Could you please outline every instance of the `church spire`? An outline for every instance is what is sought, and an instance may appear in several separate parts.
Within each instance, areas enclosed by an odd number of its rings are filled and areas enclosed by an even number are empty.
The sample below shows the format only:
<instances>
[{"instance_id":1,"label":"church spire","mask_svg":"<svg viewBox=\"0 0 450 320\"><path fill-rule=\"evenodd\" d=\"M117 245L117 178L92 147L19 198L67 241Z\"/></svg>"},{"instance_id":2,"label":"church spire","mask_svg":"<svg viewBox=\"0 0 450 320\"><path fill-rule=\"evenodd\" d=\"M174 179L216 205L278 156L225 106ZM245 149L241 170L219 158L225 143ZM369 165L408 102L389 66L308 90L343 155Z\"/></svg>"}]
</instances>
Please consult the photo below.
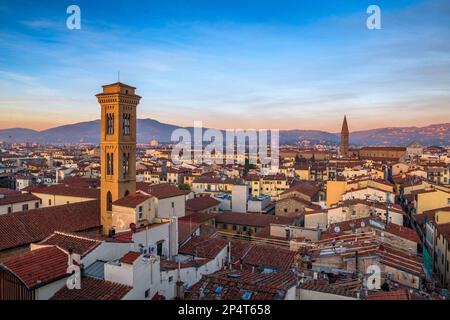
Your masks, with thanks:
<instances>
[{"instance_id":1,"label":"church spire","mask_svg":"<svg viewBox=\"0 0 450 320\"><path fill-rule=\"evenodd\" d=\"M349 131L346 117L345 115L344 118L342 126L341 133L349 133Z\"/></svg>"},{"instance_id":2,"label":"church spire","mask_svg":"<svg viewBox=\"0 0 450 320\"><path fill-rule=\"evenodd\" d=\"M340 145L339 152L342 157L348 157L349 153L349 131L346 116L344 116L341 133Z\"/></svg>"}]
</instances>

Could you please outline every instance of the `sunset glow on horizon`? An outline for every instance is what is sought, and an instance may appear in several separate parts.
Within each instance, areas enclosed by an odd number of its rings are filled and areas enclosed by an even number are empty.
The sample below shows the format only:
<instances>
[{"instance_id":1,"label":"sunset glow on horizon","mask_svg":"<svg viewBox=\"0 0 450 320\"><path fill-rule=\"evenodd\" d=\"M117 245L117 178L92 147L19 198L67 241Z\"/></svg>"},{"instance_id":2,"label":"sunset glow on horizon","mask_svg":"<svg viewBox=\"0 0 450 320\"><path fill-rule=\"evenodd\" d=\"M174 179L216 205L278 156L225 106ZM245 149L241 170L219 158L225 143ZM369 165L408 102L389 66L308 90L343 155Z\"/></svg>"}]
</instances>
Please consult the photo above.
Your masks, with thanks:
<instances>
[{"instance_id":1,"label":"sunset glow on horizon","mask_svg":"<svg viewBox=\"0 0 450 320\"><path fill-rule=\"evenodd\" d=\"M137 87L139 95L143 96L137 118L149 118L168 124L192 126L194 121L203 121L204 126L217 128L292 129L338 132L343 116L347 114L351 131L388 127L421 126L450 122L450 47L449 2L444 0L433 1L427 0L376 1L382 9L383 26L381 30L368 30L365 26L369 1L286 1L282 4L276 1L216 2L198 0L187 4L179 1L124 4L127 2L78 1L82 14L82 30L67 30L66 23L68 2L43 1L42 5L0 4L0 16L4 22L0 32L1 53L0 60L0 129L17 127L41 130L63 125L99 119L99 110L95 96L103 84L116 82L119 69L121 81Z\"/></svg>"}]
</instances>

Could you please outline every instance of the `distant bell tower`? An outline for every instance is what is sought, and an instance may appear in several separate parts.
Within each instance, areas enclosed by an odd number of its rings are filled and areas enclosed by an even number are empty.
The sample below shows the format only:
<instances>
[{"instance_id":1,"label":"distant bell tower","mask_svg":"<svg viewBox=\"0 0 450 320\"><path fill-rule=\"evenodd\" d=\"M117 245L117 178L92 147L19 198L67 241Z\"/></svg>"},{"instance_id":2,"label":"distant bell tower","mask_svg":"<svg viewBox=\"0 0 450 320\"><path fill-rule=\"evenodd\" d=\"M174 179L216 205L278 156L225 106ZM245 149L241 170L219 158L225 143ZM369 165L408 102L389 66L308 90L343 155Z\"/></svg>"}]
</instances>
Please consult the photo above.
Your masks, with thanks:
<instances>
[{"instance_id":1,"label":"distant bell tower","mask_svg":"<svg viewBox=\"0 0 450 320\"><path fill-rule=\"evenodd\" d=\"M339 152L342 157L348 157L349 155L349 131L346 116L344 116L341 132L340 147Z\"/></svg>"},{"instance_id":2,"label":"distant bell tower","mask_svg":"<svg viewBox=\"0 0 450 320\"><path fill-rule=\"evenodd\" d=\"M106 236L114 226L112 224L112 203L117 200L135 192L136 188L136 109L141 97L135 94L135 88L119 82L112 84L103 86L103 92L96 95L101 106L101 215L102 231Z\"/></svg>"}]
</instances>

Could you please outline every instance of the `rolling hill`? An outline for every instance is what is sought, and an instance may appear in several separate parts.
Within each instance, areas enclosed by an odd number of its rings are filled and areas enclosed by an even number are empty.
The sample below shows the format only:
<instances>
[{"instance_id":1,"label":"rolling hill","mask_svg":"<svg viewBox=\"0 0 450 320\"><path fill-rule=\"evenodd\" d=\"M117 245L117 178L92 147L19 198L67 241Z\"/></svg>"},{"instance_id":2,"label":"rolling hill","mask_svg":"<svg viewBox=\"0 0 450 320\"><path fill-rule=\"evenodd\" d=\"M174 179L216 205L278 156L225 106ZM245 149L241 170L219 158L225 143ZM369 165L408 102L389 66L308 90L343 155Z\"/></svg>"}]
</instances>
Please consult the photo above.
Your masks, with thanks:
<instances>
[{"instance_id":1,"label":"rolling hill","mask_svg":"<svg viewBox=\"0 0 450 320\"><path fill-rule=\"evenodd\" d=\"M424 145L434 145L445 146L450 145L450 123L436 124L423 127L393 127L351 132L350 135L350 144L359 146L363 145L386 146L392 145L399 146L405 146L413 141L417 141ZM83 122L61 126L45 130L39 131L23 128L0 129L0 141L54 143L52 144L87 142L94 143L99 143L100 127L100 119L95 121ZM137 127L138 131L137 139L139 143L147 143L154 138L161 142L170 142L171 135L174 130L181 127L175 125L165 124L153 119L138 119ZM284 130L280 132L280 144L294 144L306 140L317 143L335 144L339 142L339 134L315 130ZM192 127L186 127L190 132L192 132Z\"/></svg>"}]
</instances>

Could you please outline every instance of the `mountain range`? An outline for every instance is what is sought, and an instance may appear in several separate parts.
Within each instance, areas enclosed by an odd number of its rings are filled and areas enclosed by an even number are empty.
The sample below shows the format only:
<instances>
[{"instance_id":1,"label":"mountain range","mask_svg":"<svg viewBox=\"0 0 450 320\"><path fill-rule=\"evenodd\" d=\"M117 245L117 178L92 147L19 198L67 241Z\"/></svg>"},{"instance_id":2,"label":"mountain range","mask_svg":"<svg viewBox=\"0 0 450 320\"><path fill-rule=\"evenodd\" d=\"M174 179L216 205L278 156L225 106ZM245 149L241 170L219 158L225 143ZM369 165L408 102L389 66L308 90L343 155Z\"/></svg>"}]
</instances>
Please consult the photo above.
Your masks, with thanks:
<instances>
[{"instance_id":1,"label":"mountain range","mask_svg":"<svg viewBox=\"0 0 450 320\"><path fill-rule=\"evenodd\" d=\"M444 146L450 145L450 123L445 123L441 124L435 124L423 127L391 127L351 132L350 135L350 144L357 146L365 145L382 146L405 146L414 141L418 142L425 146L431 145ZM84 142L85 143L98 143L100 135L100 120L84 122L60 126L40 131L23 128L0 129L0 140L8 142L34 142L55 144ZM138 119L137 126L137 139L138 143L149 143L151 139L156 139L160 142L165 143L170 142L171 135L174 130L182 127L174 125L162 123L153 119ZM280 144L294 144L308 141L312 143L335 144L339 142L339 133L333 133L315 130L280 130ZM184 127L192 133L193 127Z\"/></svg>"}]
</instances>

